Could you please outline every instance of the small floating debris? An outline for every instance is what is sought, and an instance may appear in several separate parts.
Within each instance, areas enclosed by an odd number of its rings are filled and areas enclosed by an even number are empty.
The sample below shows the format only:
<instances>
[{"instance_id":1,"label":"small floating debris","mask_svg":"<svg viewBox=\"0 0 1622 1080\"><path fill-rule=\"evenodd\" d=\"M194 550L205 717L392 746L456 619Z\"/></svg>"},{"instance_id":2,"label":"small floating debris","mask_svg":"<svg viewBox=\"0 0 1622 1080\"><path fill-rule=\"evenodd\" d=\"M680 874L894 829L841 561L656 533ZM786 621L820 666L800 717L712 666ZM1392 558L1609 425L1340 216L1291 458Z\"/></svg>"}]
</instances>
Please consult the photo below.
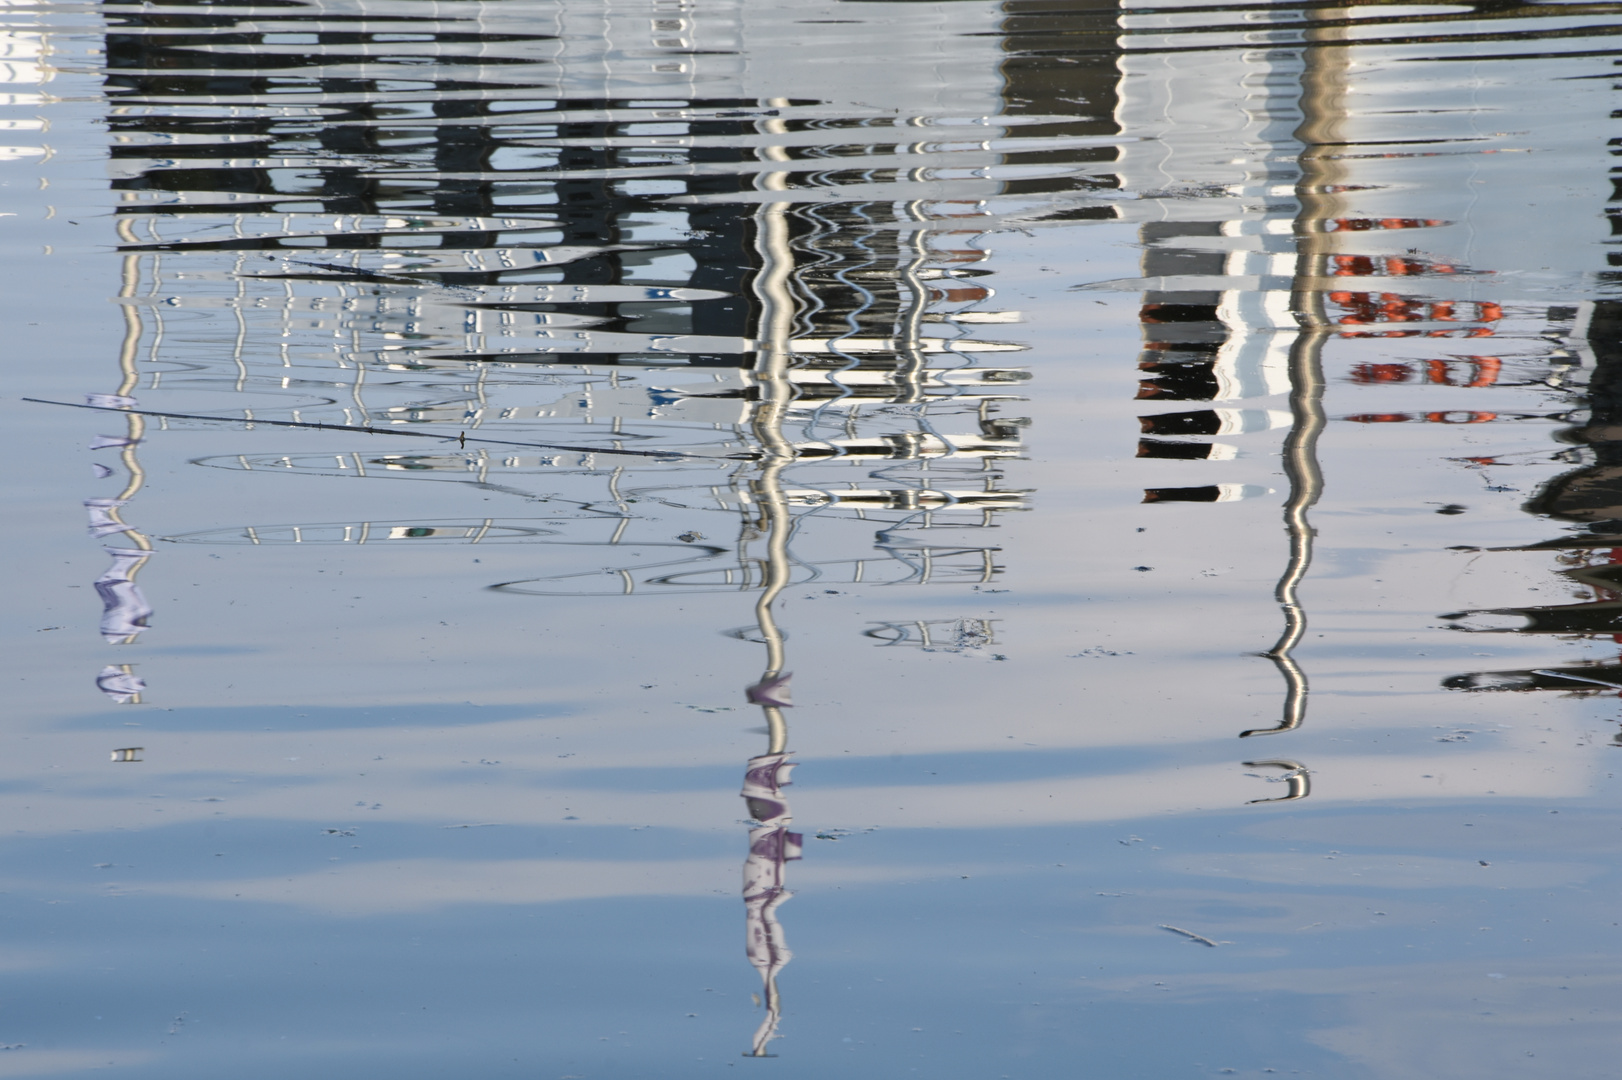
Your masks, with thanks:
<instances>
[{"instance_id":1,"label":"small floating debris","mask_svg":"<svg viewBox=\"0 0 1622 1080\"><path fill-rule=\"evenodd\" d=\"M1160 924L1160 928L1183 936L1195 942L1214 948L1223 943L1208 938L1187 930L1164 924Z\"/></svg>"},{"instance_id":2,"label":"small floating debris","mask_svg":"<svg viewBox=\"0 0 1622 1080\"><path fill-rule=\"evenodd\" d=\"M144 747L130 747L111 750L111 762L138 762L143 760L140 755L144 752Z\"/></svg>"}]
</instances>

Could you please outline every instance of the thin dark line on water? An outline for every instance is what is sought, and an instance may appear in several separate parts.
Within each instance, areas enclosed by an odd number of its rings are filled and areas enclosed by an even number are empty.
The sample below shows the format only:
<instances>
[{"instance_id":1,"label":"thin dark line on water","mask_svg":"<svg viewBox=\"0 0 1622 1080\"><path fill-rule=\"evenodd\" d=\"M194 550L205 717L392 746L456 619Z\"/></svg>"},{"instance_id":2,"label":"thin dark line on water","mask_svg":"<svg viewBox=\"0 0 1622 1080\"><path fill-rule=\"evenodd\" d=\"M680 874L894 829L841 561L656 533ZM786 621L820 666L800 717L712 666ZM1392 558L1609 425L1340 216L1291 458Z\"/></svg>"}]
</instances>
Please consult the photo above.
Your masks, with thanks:
<instances>
[{"instance_id":1,"label":"thin dark line on water","mask_svg":"<svg viewBox=\"0 0 1622 1080\"><path fill-rule=\"evenodd\" d=\"M236 418L73 403L28 397L22 397L23 401L77 408L174 419L352 432L431 439L463 445L472 443L595 454L636 456L665 460L735 460L751 458L755 455L726 455L718 457L675 451L638 450L491 439L410 431L400 431L366 426L330 424L315 422Z\"/></svg>"}]
</instances>

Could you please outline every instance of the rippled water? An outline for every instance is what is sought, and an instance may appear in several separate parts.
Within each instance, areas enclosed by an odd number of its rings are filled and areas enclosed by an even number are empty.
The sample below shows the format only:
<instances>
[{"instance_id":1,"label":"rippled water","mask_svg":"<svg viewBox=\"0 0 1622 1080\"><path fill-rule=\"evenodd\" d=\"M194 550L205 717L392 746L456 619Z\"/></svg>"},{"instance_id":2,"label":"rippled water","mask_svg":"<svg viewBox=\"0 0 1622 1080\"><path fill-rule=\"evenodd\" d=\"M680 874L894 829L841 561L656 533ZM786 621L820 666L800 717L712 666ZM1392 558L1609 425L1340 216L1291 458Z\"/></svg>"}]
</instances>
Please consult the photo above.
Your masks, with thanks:
<instances>
[{"instance_id":1,"label":"rippled water","mask_svg":"<svg viewBox=\"0 0 1622 1080\"><path fill-rule=\"evenodd\" d=\"M758 1070L784 1077L1610 1077L1620 999L1615 761L1622 669L1622 203L1618 4L1101 5L741 0L397 0L32 4L0 10L0 240L6 251L9 753L0 766L0 1076L695 1077Z\"/></svg>"}]
</instances>

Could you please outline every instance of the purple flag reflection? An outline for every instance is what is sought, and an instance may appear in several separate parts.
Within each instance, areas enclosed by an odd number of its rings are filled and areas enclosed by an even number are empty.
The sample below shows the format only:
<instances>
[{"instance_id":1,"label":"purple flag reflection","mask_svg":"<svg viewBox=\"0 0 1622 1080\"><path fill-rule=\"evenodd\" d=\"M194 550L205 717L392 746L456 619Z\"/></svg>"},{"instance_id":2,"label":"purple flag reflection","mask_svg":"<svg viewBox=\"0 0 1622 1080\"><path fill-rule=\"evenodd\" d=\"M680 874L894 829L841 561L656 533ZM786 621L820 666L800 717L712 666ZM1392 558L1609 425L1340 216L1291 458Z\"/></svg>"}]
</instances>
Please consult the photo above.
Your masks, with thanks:
<instances>
[{"instance_id":1,"label":"purple flag reflection","mask_svg":"<svg viewBox=\"0 0 1622 1080\"><path fill-rule=\"evenodd\" d=\"M129 531L132 527L118 520L114 511L127 504L128 500L111 498L92 498L83 502L89 513L89 531L91 536L99 538L117 533Z\"/></svg>"},{"instance_id":2,"label":"purple flag reflection","mask_svg":"<svg viewBox=\"0 0 1622 1080\"><path fill-rule=\"evenodd\" d=\"M144 679L119 667L110 665L103 668L96 679L96 685L105 694L119 704L124 704L132 702L137 694L147 688Z\"/></svg>"},{"instance_id":3,"label":"purple flag reflection","mask_svg":"<svg viewBox=\"0 0 1622 1080\"><path fill-rule=\"evenodd\" d=\"M762 978L766 1016L753 1038L752 1056L766 1056L766 1047L775 1036L782 1012L776 982L778 972L793 958L775 910L793 894L786 887L786 863L802 858L802 835L787 830L793 818L780 789L788 784L793 765L785 752L750 758L741 794L753 819L761 823L749 831L749 851L743 869L743 896L746 907L746 955Z\"/></svg>"},{"instance_id":4,"label":"purple flag reflection","mask_svg":"<svg viewBox=\"0 0 1622 1080\"><path fill-rule=\"evenodd\" d=\"M131 639L147 628L152 609L133 580L134 573L151 553L143 549L120 548L103 548L113 559L113 564L93 583L105 606L99 630L110 645Z\"/></svg>"},{"instance_id":5,"label":"purple flag reflection","mask_svg":"<svg viewBox=\"0 0 1622 1080\"><path fill-rule=\"evenodd\" d=\"M759 682L746 688L746 699L753 704L780 707L792 707L791 686L792 672L786 672L764 678Z\"/></svg>"}]
</instances>

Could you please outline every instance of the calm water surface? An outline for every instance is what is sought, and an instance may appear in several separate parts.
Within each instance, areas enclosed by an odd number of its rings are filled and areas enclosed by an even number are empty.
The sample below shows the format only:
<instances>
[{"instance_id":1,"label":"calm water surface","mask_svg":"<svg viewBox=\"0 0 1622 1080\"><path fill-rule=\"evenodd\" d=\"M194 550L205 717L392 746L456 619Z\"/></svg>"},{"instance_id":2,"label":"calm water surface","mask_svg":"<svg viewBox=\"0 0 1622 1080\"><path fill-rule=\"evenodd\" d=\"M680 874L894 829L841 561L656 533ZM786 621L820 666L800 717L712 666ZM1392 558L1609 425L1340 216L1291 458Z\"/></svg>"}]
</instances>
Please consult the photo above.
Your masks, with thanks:
<instances>
[{"instance_id":1,"label":"calm water surface","mask_svg":"<svg viewBox=\"0 0 1622 1080\"><path fill-rule=\"evenodd\" d=\"M0 16L0 232L5 257L6 739L0 784L0 1076L532 1078L1142 1078L1291 1075L1356 1080L1613 1076L1622 1006L1616 769L1622 758L1622 125L1622 4L1084 5L1038 0L923 3L753 0L400 0L6 3Z\"/></svg>"}]
</instances>

